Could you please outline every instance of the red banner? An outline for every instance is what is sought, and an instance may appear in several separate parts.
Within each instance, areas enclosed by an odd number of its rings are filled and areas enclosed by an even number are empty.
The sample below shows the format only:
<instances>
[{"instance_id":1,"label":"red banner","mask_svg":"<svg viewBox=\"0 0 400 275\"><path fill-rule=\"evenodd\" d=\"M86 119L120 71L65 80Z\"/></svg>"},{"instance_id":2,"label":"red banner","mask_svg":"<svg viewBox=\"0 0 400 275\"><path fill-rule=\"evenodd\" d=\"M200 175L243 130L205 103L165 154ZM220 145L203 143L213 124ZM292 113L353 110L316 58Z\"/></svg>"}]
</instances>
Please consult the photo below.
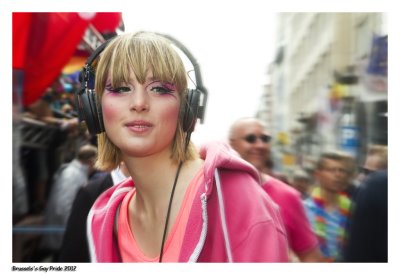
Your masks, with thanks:
<instances>
[{"instance_id":1,"label":"red banner","mask_svg":"<svg viewBox=\"0 0 400 275\"><path fill-rule=\"evenodd\" d=\"M24 106L30 105L38 99L44 92L59 76L63 68L72 57L86 29L91 22L99 27L103 31L114 31L119 25L121 18L121 13L103 13L93 14L87 13L83 14L77 13L13 13L13 69L20 69L24 72L23 99ZM110 18L109 22L106 18Z\"/></svg>"}]
</instances>

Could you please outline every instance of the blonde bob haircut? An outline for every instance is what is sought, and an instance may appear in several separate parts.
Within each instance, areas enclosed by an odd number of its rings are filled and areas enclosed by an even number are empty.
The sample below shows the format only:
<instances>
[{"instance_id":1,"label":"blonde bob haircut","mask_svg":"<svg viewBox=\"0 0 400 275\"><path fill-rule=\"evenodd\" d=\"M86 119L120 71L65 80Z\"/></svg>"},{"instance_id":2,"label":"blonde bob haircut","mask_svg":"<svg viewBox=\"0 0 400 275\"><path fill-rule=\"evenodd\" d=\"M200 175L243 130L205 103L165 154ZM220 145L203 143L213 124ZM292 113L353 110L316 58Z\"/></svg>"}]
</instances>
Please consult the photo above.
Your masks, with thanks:
<instances>
[{"instance_id":1,"label":"blonde bob haircut","mask_svg":"<svg viewBox=\"0 0 400 275\"><path fill-rule=\"evenodd\" d=\"M113 39L101 54L97 64L95 82L95 89L97 97L97 101L100 105L102 95L103 95L107 79L110 77L112 86L116 87L124 83L129 83L131 73L134 73L139 83L144 84L149 70L153 73L153 77L159 81L173 83L177 89L180 101L180 109L178 123L172 143L171 158L176 163L183 161L194 159L199 156L194 146L190 141L186 149L186 138L187 134L183 131L182 123L185 106L187 105L187 74L183 63L176 50L171 46L171 42L162 36L149 32L137 32L137 33L121 35ZM122 160L122 155L120 149L114 145L108 137L106 131L97 135L98 143L98 158L96 163L96 167L103 170L109 171L117 168Z\"/></svg>"}]
</instances>

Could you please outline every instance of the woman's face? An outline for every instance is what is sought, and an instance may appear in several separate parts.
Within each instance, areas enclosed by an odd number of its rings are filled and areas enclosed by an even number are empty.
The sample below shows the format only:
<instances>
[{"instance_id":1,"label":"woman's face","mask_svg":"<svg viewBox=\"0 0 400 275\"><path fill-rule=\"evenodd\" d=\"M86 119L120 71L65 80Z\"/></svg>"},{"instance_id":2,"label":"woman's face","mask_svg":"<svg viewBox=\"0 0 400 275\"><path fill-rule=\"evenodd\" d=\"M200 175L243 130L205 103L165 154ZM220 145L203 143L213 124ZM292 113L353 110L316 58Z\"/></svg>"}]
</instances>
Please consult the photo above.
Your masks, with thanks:
<instances>
[{"instance_id":1,"label":"woman's face","mask_svg":"<svg viewBox=\"0 0 400 275\"><path fill-rule=\"evenodd\" d=\"M130 83L126 83L122 84L117 87L112 87L112 83L110 78L107 79L104 92L101 101L105 128L108 138L121 150L122 154L131 157L144 157L156 154L161 152L170 151L175 133L177 128L180 105L180 99L179 94L173 83L163 83L157 79L154 79L151 70L147 74L145 83L141 84L137 81L136 77L132 72Z\"/></svg>"}]
</instances>

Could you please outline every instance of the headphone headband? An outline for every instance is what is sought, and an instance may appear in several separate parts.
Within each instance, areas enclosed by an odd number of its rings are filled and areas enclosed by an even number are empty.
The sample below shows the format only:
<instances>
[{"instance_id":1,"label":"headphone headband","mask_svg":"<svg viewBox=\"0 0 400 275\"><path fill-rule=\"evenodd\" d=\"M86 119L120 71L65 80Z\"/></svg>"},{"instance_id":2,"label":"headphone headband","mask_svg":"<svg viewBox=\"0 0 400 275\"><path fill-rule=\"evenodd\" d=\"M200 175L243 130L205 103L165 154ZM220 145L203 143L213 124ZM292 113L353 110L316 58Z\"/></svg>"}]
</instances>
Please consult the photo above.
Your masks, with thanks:
<instances>
[{"instance_id":1,"label":"headphone headband","mask_svg":"<svg viewBox=\"0 0 400 275\"><path fill-rule=\"evenodd\" d=\"M204 121L205 109L207 101L208 96L208 92L206 88L204 87L200 70L200 67L196 59L186 47L179 41L173 37L169 35L166 34L156 33L157 34L164 37L169 40L183 52L187 57L192 64L192 65L194 69L196 84L196 88L202 92L203 96L203 104L200 106L201 110L199 110L201 113L199 117L202 124Z\"/></svg>"}]
</instances>

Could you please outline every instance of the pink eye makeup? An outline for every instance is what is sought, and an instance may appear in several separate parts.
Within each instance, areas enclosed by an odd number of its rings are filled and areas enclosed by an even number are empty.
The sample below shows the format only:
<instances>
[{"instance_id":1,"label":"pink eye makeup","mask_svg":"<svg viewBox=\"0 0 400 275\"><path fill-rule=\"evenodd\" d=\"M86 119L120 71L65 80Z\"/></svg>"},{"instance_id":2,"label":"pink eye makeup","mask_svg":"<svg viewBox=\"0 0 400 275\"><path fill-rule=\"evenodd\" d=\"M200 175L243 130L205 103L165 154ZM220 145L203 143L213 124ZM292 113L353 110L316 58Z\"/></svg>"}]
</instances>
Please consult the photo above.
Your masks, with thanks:
<instances>
[{"instance_id":1,"label":"pink eye makeup","mask_svg":"<svg viewBox=\"0 0 400 275\"><path fill-rule=\"evenodd\" d=\"M176 88L174 84L170 83L165 83L163 84L162 84L164 88L168 89L172 91L176 91Z\"/></svg>"},{"instance_id":2,"label":"pink eye makeup","mask_svg":"<svg viewBox=\"0 0 400 275\"><path fill-rule=\"evenodd\" d=\"M176 91L176 88L174 84L170 83L163 83L159 81L152 81L147 87L149 90L157 94L174 94L172 93Z\"/></svg>"},{"instance_id":3,"label":"pink eye makeup","mask_svg":"<svg viewBox=\"0 0 400 275\"><path fill-rule=\"evenodd\" d=\"M126 86L116 87L115 88L109 83L107 83L105 87L106 90L111 93L119 93L130 92L131 90L130 88Z\"/></svg>"}]
</instances>

